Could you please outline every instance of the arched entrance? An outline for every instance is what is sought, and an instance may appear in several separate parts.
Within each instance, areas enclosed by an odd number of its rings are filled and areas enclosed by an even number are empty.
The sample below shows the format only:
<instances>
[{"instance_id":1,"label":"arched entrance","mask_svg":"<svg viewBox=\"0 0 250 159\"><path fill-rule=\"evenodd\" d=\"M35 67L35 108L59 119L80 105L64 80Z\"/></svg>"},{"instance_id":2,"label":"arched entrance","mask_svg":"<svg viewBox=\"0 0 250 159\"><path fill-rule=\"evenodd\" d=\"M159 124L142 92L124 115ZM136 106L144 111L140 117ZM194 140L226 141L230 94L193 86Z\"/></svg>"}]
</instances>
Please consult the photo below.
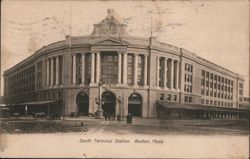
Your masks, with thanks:
<instances>
[{"instance_id":1,"label":"arched entrance","mask_svg":"<svg viewBox=\"0 0 250 159\"><path fill-rule=\"evenodd\" d=\"M77 96L76 101L78 108L78 113L79 115L88 116L89 114L89 96L85 93L84 92L80 92Z\"/></svg>"},{"instance_id":2,"label":"arched entrance","mask_svg":"<svg viewBox=\"0 0 250 159\"><path fill-rule=\"evenodd\" d=\"M134 93L130 95L128 99L128 113L131 113L133 117L134 116L142 116L142 99L140 95L135 93Z\"/></svg>"},{"instance_id":3,"label":"arched entrance","mask_svg":"<svg viewBox=\"0 0 250 159\"><path fill-rule=\"evenodd\" d=\"M102 98L103 102L102 107L103 112L107 113L111 115L115 115L116 107L116 99L115 95L111 92L105 92L103 93L102 94Z\"/></svg>"}]
</instances>

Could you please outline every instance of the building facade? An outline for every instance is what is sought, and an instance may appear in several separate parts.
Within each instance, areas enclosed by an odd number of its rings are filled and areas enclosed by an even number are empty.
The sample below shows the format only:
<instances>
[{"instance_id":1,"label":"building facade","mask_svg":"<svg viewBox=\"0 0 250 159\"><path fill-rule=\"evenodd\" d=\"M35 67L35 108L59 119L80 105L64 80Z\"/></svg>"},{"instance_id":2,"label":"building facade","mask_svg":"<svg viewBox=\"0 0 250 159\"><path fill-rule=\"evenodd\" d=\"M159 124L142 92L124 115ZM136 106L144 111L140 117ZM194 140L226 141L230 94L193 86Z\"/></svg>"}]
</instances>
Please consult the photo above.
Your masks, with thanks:
<instances>
[{"instance_id":1,"label":"building facade","mask_svg":"<svg viewBox=\"0 0 250 159\"><path fill-rule=\"evenodd\" d=\"M243 101L243 85L244 81L243 77L233 72L208 61L185 49L177 47L157 41L155 37L144 38L131 36L126 31L126 25L120 23L113 15L113 10L110 9L106 18L99 23L94 25L94 29L91 35L75 37L66 36L65 40L56 42L42 48L26 59L4 72L4 94L7 104L12 107L14 111L18 111L25 112L29 114L33 111L58 111L63 115L86 115L93 114L100 108L104 111L112 114L125 116L130 112L133 116L150 117L157 117L158 112L157 107L157 101L166 101L170 103L183 104L193 104L215 108L220 107L234 110L238 110ZM50 105L50 110L46 107Z\"/></svg>"}]
</instances>

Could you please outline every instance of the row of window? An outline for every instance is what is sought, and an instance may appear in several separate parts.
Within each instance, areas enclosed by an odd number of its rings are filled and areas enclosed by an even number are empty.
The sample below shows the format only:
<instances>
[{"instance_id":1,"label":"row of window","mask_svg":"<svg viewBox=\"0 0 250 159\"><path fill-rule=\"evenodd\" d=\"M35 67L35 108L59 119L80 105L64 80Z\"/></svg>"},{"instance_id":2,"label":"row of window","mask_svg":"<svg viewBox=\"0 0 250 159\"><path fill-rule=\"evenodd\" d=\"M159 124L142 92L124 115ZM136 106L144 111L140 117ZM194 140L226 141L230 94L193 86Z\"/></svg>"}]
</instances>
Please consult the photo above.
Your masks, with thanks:
<instances>
[{"instance_id":1,"label":"row of window","mask_svg":"<svg viewBox=\"0 0 250 159\"><path fill-rule=\"evenodd\" d=\"M41 89L42 87L42 65L43 67L42 62L43 61L39 61L37 64L37 81L35 82L37 82L36 86L37 84L37 89Z\"/></svg>"},{"instance_id":2,"label":"row of window","mask_svg":"<svg viewBox=\"0 0 250 159\"><path fill-rule=\"evenodd\" d=\"M210 100L206 99L205 101L205 99L201 99L201 104L204 104L214 106L220 106L231 107L232 108L233 107L233 103L231 102L226 102L214 100Z\"/></svg>"},{"instance_id":3,"label":"row of window","mask_svg":"<svg viewBox=\"0 0 250 159\"><path fill-rule=\"evenodd\" d=\"M62 97L62 91L52 91L50 92L42 92L37 95L38 100L46 100L57 99L61 99Z\"/></svg>"},{"instance_id":4,"label":"row of window","mask_svg":"<svg viewBox=\"0 0 250 159\"><path fill-rule=\"evenodd\" d=\"M62 56L57 57L59 58L59 71L60 72L56 72L56 58L54 58L54 57L49 60L53 60L53 66L52 65L51 61L49 64L49 67L47 71L49 72L49 85L53 85L52 86L56 84L56 77L57 73L59 74L58 78L59 77L58 81L59 83L57 84L62 84L62 67L63 63L62 65L63 61ZM53 75L51 72L51 68L53 67ZM53 76L53 81L51 80L51 76Z\"/></svg>"},{"instance_id":5,"label":"row of window","mask_svg":"<svg viewBox=\"0 0 250 159\"><path fill-rule=\"evenodd\" d=\"M207 96L220 98L225 99L232 100L233 99L233 95L228 93L214 91L214 93L211 89L210 91L208 90L204 91L206 90L203 88L201 90L201 95L203 95Z\"/></svg>"},{"instance_id":6,"label":"row of window","mask_svg":"<svg viewBox=\"0 0 250 159\"><path fill-rule=\"evenodd\" d=\"M18 95L24 93L30 92L35 90L35 66L31 66L31 67L24 69L24 70L17 73L11 76L6 79L5 80L5 95L7 96Z\"/></svg>"},{"instance_id":7,"label":"row of window","mask_svg":"<svg viewBox=\"0 0 250 159\"><path fill-rule=\"evenodd\" d=\"M192 97L190 96L185 96L184 98L184 102L187 103L192 103Z\"/></svg>"},{"instance_id":8,"label":"row of window","mask_svg":"<svg viewBox=\"0 0 250 159\"><path fill-rule=\"evenodd\" d=\"M184 92L191 93L192 93L193 77L193 65L186 63L185 64L185 69L184 82L185 80L184 88ZM190 98L192 102L192 97L186 97L188 98L187 101L188 103L189 99ZM186 99L185 100L186 102Z\"/></svg>"},{"instance_id":9,"label":"row of window","mask_svg":"<svg viewBox=\"0 0 250 159\"><path fill-rule=\"evenodd\" d=\"M192 85L188 84L184 84L184 92L192 93Z\"/></svg>"},{"instance_id":10,"label":"row of window","mask_svg":"<svg viewBox=\"0 0 250 159\"><path fill-rule=\"evenodd\" d=\"M103 83L110 84L116 84L118 81L118 54L114 52L101 52L100 58L100 78L102 79ZM83 83L82 82L82 70L84 66L85 72L85 80L84 84L88 84L90 83L91 71L91 63L92 57L91 59L91 54L85 54L85 64L83 67L82 64L81 56L79 53L76 58L76 63L77 67L76 74L77 84ZM135 70L134 62L135 58L133 54L128 54L127 57L127 83L131 85L134 84L134 78ZM143 55L139 55L138 57L137 55L137 82L135 82L139 85L143 85L144 67L144 57ZM73 78L73 73L72 75L72 80ZM123 71L122 68L121 71ZM123 78L120 79L123 80Z\"/></svg>"},{"instance_id":11,"label":"row of window","mask_svg":"<svg viewBox=\"0 0 250 159\"><path fill-rule=\"evenodd\" d=\"M173 96L171 94L167 94L166 98L162 92L160 95L160 100L164 100L173 101L177 101L177 97L178 99L177 95L173 95ZM173 97L173 99L171 98Z\"/></svg>"},{"instance_id":12,"label":"row of window","mask_svg":"<svg viewBox=\"0 0 250 159\"><path fill-rule=\"evenodd\" d=\"M213 82L211 81L209 85L209 81L206 81L206 86L207 88L216 89L224 91L225 89L226 92L230 92L230 90L232 94L233 92L233 88L234 87L225 85L219 84L216 83L218 82ZM205 80L203 79L201 79L201 86L205 86Z\"/></svg>"},{"instance_id":13,"label":"row of window","mask_svg":"<svg viewBox=\"0 0 250 159\"><path fill-rule=\"evenodd\" d=\"M165 60L165 57L160 57L159 62L158 79L159 81L158 86L162 87L164 86L168 86L166 87L171 88L171 84L173 84L173 88L177 89L177 82L178 84L177 77L179 72L178 71L180 70L177 70L179 64L177 60L171 59ZM164 78L166 83L164 85ZM172 80L173 78L173 82Z\"/></svg>"},{"instance_id":14,"label":"row of window","mask_svg":"<svg viewBox=\"0 0 250 159\"><path fill-rule=\"evenodd\" d=\"M223 83L233 86L233 81L229 79L228 79L225 77L220 76L209 72L204 70L202 70L202 77L205 79L206 76L206 79L209 79L217 81Z\"/></svg>"}]
</instances>

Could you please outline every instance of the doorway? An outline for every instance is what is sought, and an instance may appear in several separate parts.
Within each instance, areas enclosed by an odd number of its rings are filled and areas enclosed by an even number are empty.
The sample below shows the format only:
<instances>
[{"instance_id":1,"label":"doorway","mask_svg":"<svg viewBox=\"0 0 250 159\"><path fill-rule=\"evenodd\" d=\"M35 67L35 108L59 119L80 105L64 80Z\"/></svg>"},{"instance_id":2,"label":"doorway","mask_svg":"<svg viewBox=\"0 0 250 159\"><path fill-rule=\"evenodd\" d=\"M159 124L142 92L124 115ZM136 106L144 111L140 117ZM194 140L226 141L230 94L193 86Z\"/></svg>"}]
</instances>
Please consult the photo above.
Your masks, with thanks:
<instances>
[{"instance_id":1,"label":"doorway","mask_svg":"<svg viewBox=\"0 0 250 159\"><path fill-rule=\"evenodd\" d=\"M104 112L105 113L111 115L115 115L116 107L116 99L115 95L111 92L105 92L103 93L102 94L102 101L103 99L102 109Z\"/></svg>"},{"instance_id":2,"label":"doorway","mask_svg":"<svg viewBox=\"0 0 250 159\"><path fill-rule=\"evenodd\" d=\"M135 93L134 93L130 95L128 99L128 113L131 113L132 116L142 116L142 99L140 95Z\"/></svg>"},{"instance_id":3,"label":"doorway","mask_svg":"<svg viewBox=\"0 0 250 159\"><path fill-rule=\"evenodd\" d=\"M80 92L77 96L76 101L78 108L78 115L84 116L88 116L89 114L89 96L84 92Z\"/></svg>"}]
</instances>

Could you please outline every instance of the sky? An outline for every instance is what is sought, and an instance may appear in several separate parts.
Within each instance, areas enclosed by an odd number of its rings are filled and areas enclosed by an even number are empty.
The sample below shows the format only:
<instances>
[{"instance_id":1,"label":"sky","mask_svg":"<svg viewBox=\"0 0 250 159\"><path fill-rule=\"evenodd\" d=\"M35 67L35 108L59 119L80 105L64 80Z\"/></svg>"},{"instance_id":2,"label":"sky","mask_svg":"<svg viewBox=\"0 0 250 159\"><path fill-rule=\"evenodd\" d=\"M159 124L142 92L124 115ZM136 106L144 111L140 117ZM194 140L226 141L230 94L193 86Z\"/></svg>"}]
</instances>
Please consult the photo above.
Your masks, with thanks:
<instances>
[{"instance_id":1,"label":"sky","mask_svg":"<svg viewBox=\"0 0 250 159\"><path fill-rule=\"evenodd\" d=\"M159 41L179 47L184 48L208 60L239 74L243 75L245 79L244 90L244 95L249 97L249 3L247 0L231 1L222 0L216 1L107 1L71 1L67 0L61 1L38 1L40 0L30 1L13 0L11 1L3 0L1 4L1 73L31 55L43 46L63 39L71 32L71 36L82 36L91 34L94 24L99 22L106 17L107 9L112 8L119 19L122 23L127 24L127 29L130 35L144 37L149 37L151 33L151 28L153 28L153 36L156 36ZM3 93L3 80L1 75L1 96Z\"/></svg>"}]
</instances>

